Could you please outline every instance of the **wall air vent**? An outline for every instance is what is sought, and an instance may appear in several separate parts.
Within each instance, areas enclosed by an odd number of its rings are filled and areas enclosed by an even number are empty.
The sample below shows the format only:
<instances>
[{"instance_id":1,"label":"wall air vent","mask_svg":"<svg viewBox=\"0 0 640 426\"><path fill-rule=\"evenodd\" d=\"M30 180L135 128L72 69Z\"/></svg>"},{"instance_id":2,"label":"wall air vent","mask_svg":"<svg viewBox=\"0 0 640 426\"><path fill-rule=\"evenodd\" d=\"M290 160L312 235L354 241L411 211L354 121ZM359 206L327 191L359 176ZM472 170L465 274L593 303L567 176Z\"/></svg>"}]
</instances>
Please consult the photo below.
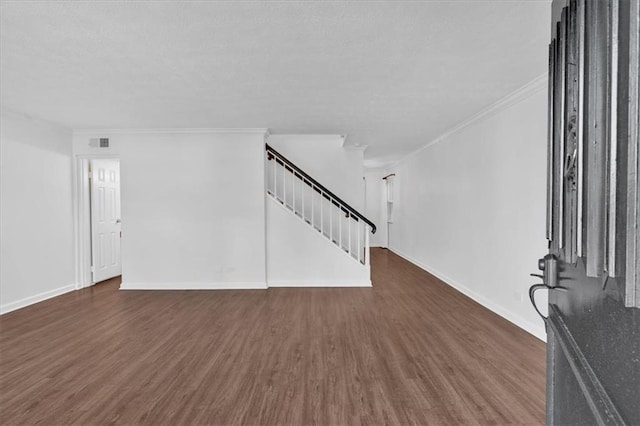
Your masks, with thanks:
<instances>
[{"instance_id":1,"label":"wall air vent","mask_svg":"<svg viewBox=\"0 0 640 426\"><path fill-rule=\"evenodd\" d=\"M109 138L90 138L89 141L89 146L95 148L109 148L110 144Z\"/></svg>"}]
</instances>

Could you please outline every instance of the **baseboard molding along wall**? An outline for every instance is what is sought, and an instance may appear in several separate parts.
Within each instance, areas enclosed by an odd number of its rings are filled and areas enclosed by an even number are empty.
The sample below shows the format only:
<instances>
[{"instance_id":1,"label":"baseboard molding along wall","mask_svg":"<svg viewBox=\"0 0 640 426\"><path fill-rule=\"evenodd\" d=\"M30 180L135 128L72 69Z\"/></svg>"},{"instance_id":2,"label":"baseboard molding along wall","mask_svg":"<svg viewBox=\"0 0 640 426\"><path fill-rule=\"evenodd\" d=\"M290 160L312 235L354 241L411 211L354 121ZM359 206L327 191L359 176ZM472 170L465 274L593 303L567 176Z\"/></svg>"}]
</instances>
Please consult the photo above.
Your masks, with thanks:
<instances>
[{"instance_id":1,"label":"baseboard molding along wall","mask_svg":"<svg viewBox=\"0 0 640 426\"><path fill-rule=\"evenodd\" d=\"M478 303L509 321L546 343L546 331L543 324L539 325L532 323L509 311L495 304L485 297L477 293L427 265L395 249L388 248L389 250L441 280L446 284L452 287Z\"/></svg>"},{"instance_id":2,"label":"baseboard molding along wall","mask_svg":"<svg viewBox=\"0 0 640 426\"><path fill-rule=\"evenodd\" d=\"M120 286L120 290L213 290L266 289L268 288L266 282L122 282Z\"/></svg>"},{"instance_id":3,"label":"baseboard molding along wall","mask_svg":"<svg viewBox=\"0 0 640 426\"><path fill-rule=\"evenodd\" d=\"M320 281L300 280L277 280L273 281L268 281L268 287L294 287L298 288L311 287L319 288L324 287L328 288L347 287L372 287L372 284L370 280L357 281L353 280Z\"/></svg>"},{"instance_id":4,"label":"baseboard molding along wall","mask_svg":"<svg viewBox=\"0 0 640 426\"><path fill-rule=\"evenodd\" d=\"M23 308L48 299L67 293L76 289L76 284L71 284L56 289L41 293L9 303L0 305L0 314L4 314Z\"/></svg>"}]
</instances>

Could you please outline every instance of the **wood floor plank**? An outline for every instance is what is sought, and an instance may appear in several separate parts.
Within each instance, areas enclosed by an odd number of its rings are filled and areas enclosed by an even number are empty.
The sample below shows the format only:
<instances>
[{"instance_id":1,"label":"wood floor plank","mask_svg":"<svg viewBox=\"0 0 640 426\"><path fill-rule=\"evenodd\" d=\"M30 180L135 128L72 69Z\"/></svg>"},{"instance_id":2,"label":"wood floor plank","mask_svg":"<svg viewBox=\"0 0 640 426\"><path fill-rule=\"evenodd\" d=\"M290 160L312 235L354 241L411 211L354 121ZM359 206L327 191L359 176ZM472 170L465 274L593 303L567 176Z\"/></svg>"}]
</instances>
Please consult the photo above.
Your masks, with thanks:
<instances>
[{"instance_id":1,"label":"wood floor plank","mask_svg":"<svg viewBox=\"0 0 640 426\"><path fill-rule=\"evenodd\" d=\"M231 291L118 291L118 278L78 292L69 293L0 317L0 424L144 424L227 425L544 424L545 344L388 250L371 249L373 288L303 288Z\"/></svg>"}]
</instances>

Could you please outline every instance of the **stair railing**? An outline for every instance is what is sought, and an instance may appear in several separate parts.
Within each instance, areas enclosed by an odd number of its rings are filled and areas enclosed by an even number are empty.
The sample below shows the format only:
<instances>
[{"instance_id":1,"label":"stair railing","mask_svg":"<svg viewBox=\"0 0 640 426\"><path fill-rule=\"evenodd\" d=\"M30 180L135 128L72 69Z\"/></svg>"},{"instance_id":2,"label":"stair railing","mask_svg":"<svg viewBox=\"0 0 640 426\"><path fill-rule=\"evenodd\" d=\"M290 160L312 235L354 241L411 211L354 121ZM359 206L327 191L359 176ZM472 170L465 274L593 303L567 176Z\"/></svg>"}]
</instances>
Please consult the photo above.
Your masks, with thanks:
<instances>
[{"instance_id":1,"label":"stair railing","mask_svg":"<svg viewBox=\"0 0 640 426\"><path fill-rule=\"evenodd\" d=\"M363 265L369 265L369 232L376 233L376 226L372 222L277 151L267 144L266 149L267 163L267 192L270 196L344 251Z\"/></svg>"}]
</instances>

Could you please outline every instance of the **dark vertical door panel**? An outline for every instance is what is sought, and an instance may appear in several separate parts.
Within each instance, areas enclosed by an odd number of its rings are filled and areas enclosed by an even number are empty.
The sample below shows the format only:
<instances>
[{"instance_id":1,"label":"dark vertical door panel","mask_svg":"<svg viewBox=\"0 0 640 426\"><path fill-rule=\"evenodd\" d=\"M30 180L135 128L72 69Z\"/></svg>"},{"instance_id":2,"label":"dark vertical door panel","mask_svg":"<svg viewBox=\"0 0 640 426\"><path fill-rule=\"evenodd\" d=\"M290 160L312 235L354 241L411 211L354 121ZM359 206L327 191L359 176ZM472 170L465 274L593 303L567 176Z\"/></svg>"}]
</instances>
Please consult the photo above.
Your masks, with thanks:
<instances>
[{"instance_id":1,"label":"dark vertical door panel","mask_svg":"<svg viewBox=\"0 0 640 426\"><path fill-rule=\"evenodd\" d=\"M562 4L563 10L559 22L552 22L555 35L550 45L549 128L548 189L549 254L555 255L558 273L554 278L545 270L544 278L549 290L549 315L547 319L547 423L560 425L619 424L640 425L640 288L638 277L640 269L638 166L640 161L638 134L638 51L640 22L638 0L554 0L554 7Z\"/></svg>"},{"instance_id":2,"label":"dark vertical door panel","mask_svg":"<svg viewBox=\"0 0 640 426\"><path fill-rule=\"evenodd\" d=\"M553 157L554 119L554 108L553 97L555 77L556 40L553 40L549 45L549 59L548 70L549 74L548 85L548 134L547 157L547 206L546 229L546 236L548 240L552 240L553 236L553 205L554 201L553 180L553 172L554 164Z\"/></svg>"},{"instance_id":3,"label":"dark vertical door panel","mask_svg":"<svg viewBox=\"0 0 640 426\"><path fill-rule=\"evenodd\" d=\"M620 224L619 233L623 230L627 239L625 243L626 259L625 265L626 279L625 284L626 292L625 305L631 307L640 307L640 232L637 231L640 226L640 140L639 128L640 124L640 97L639 93L640 79L640 8L639 1L635 0L621 6L621 16L624 16L624 6L629 8L630 20L620 19L621 25L628 24L628 65L620 68L628 71L628 90L627 115L629 119L626 127L627 135L627 166L628 174L627 178L626 197L621 194L627 201L626 228ZM621 101L624 105L625 99L623 95ZM621 177L620 181L624 181L624 177ZM620 127L625 128L624 123ZM621 83L620 88L625 86ZM623 41L627 39L623 37Z\"/></svg>"},{"instance_id":4,"label":"dark vertical door panel","mask_svg":"<svg viewBox=\"0 0 640 426\"><path fill-rule=\"evenodd\" d=\"M618 80L619 46L618 38L619 30L619 0L610 0L608 13L607 74L607 101L606 105L607 119L607 158L607 179L606 183L607 195L607 206L606 217L607 228L606 232L607 238L605 244L607 248L606 259L606 272L609 277L617 277L617 261L616 257L617 249L616 241L618 237L616 230L618 225L616 220L618 204L617 200L618 178L618 111L619 107L618 100Z\"/></svg>"},{"instance_id":5,"label":"dark vertical door panel","mask_svg":"<svg viewBox=\"0 0 640 426\"><path fill-rule=\"evenodd\" d=\"M553 121L553 169L552 173L553 185L553 228L552 249L555 253L560 254L563 247L563 229L562 224L563 210L563 181L562 177L563 173L564 143L564 110L565 68L566 12L563 10L561 21L557 23L556 32L556 47L554 83Z\"/></svg>"},{"instance_id":6,"label":"dark vertical door panel","mask_svg":"<svg viewBox=\"0 0 640 426\"><path fill-rule=\"evenodd\" d=\"M605 245L605 209L606 203L605 192L607 120L606 102L607 78L607 47L608 1L603 1L587 2L587 18L586 37L588 49L588 63L589 77L588 91L589 95L588 100L587 142L585 151L586 161L586 251L587 276L594 277L600 277L604 269Z\"/></svg>"},{"instance_id":7,"label":"dark vertical door panel","mask_svg":"<svg viewBox=\"0 0 640 426\"><path fill-rule=\"evenodd\" d=\"M577 254L576 246L577 240L576 230L577 224L577 169L578 150L577 142L578 98L578 68L577 39L576 35L577 27L577 0L571 0L567 9L566 20L565 61L564 65L565 73L565 85L564 128L564 145L563 150L565 154L563 160L562 181L564 182L563 205L564 218L563 219L564 240L563 259L571 264L575 263Z\"/></svg>"},{"instance_id":8,"label":"dark vertical door panel","mask_svg":"<svg viewBox=\"0 0 640 426\"><path fill-rule=\"evenodd\" d=\"M610 241L614 246L615 253L612 253L610 259L614 259L615 263L613 270L609 267L609 275L622 278L626 276L626 265L627 221L626 214L628 205L627 200L627 191L628 183L627 179L629 163L628 159L629 139L628 119L630 98L628 85L623 82L629 82L629 54L630 38L623 35L629 34L630 26L630 19L623 18L630 15L629 1L622 0L617 3L618 15L617 23L619 36L617 38L618 49L616 93L615 101L616 109L616 119L612 123L616 129L616 134L615 189L615 215L608 214L615 222L615 228L609 232Z\"/></svg>"},{"instance_id":9,"label":"dark vertical door panel","mask_svg":"<svg viewBox=\"0 0 640 426\"><path fill-rule=\"evenodd\" d=\"M576 128L577 126L577 173L576 188L577 196L576 229L576 257L580 257L583 255L584 215L584 155L585 145L584 141L585 103L584 97L585 77L585 16L586 0L578 0L576 8L576 29L577 47L576 51L577 61L577 79L578 79L576 96L578 104L577 119Z\"/></svg>"}]
</instances>

